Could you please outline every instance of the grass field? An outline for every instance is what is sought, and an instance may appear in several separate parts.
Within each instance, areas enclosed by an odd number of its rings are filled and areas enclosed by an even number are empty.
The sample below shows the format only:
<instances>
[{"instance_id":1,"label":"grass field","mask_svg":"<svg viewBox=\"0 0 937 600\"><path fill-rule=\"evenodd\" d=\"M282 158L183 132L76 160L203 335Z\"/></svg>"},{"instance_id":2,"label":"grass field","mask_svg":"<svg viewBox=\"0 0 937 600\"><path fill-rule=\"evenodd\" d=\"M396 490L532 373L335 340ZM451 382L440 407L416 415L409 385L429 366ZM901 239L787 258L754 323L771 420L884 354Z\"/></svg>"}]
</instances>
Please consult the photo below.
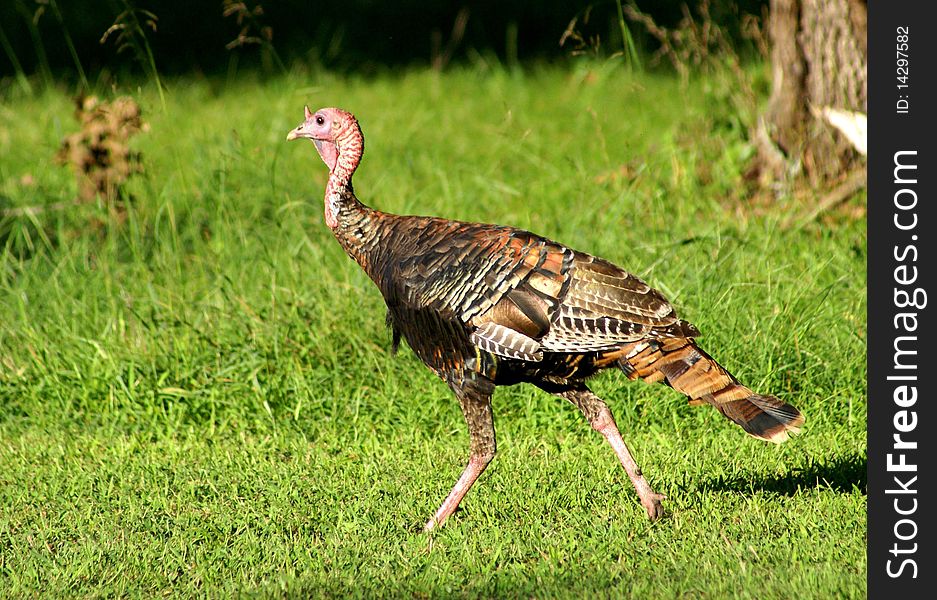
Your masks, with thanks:
<instances>
[{"instance_id":1,"label":"grass field","mask_svg":"<svg viewBox=\"0 0 937 600\"><path fill-rule=\"evenodd\" d=\"M134 139L146 170L128 186L135 198L122 224L97 204L2 218L0 264L0 596L436 596L798 598L865 596L866 410L865 221L839 214L798 227L780 226L803 205L783 198L772 204L739 200L744 162L750 151L727 105L698 81L684 90L676 80L597 65L569 70L420 72L367 79L299 75L269 82L170 81L165 113L152 87L126 88L143 106L150 130ZM380 209L516 225L612 260L658 286L703 333L700 343L753 389L781 396L805 412L805 433L780 447L753 440L709 407L692 408L672 389L630 382L615 372L595 379L652 485L667 496L668 518L650 524L613 452L572 407L526 385L500 389L494 399L500 453L447 525L429 537L418 532L463 468L469 441L456 399L407 349L393 358L380 294L332 238L322 220L320 201L327 172L309 143L285 143L285 134L302 119L302 104L342 106L358 114L367 140L367 153L355 181L359 197ZM75 178L52 158L62 138L75 129L71 100L62 92L27 99L10 91L0 107L0 203L7 207L48 205L75 197Z\"/></svg>"}]
</instances>

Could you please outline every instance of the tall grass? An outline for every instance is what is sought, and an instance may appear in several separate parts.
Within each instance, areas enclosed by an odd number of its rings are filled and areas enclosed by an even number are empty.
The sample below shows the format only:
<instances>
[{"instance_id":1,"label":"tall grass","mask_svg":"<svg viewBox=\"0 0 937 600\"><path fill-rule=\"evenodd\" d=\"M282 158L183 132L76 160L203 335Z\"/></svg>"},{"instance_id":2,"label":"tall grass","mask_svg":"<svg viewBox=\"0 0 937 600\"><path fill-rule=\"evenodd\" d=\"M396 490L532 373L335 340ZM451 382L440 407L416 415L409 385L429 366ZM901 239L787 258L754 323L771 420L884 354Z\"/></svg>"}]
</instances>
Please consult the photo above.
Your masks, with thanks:
<instances>
[{"instance_id":1,"label":"tall grass","mask_svg":"<svg viewBox=\"0 0 937 600\"><path fill-rule=\"evenodd\" d=\"M79 76L79 81L82 90L90 90L90 85L87 78L82 64L63 16L57 4L56 0L48 0L49 6L62 32L63 37L76 70Z\"/></svg>"},{"instance_id":2,"label":"tall grass","mask_svg":"<svg viewBox=\"0 0 937 600\"><path fill-rule=\"evenodd\" d=\"M151 11L139 8L130 0L118 0L123 8L116 17L113 23L103 34L100 40L101 45L113 36L119 53L130 51L136 60L145 70L157 89L162 109L165 113L167 106L164 87L148 37L147 29L155 33L157 29L158 16Z\"/></svg>"},{"instance_id":3,"label":"tall grass","mask_svg":"<svg viewBox=\"0 0 937 600\"><path fill-rule=\"evenodd\" d=\"M0 24L0 45L3 49L14 70L16 80L22 91L28 95L33 93L32 87L19 59L3 28L2 24Z\"/></svg>"},{"instance_id":4,"label":"tall grass","mask_svg":"<svg viewBox=\"0 0 937 600\"><path fill-rule=\"evenodd\" d=\"M45 87L52 87L54 80L45 49L45 46L37 26L41 13L34 8L32 9L26 4L25 0L15 0L16 11L20 14L24 24L29 32L35 54L38 73ZM9 57L15 54L11 49L7 51Z\"/></svg>"},{"instance_id":5,"label":"tall grass","mask_svg":"<svg viewBox=\"0 0 937 600\"><path fill-rule=\"evenodd\" d=\"M640 55L635 44L633 36L627 24L626 24L621 0L616 0L617 18L623 46L622 51L627 60L627 64L642 71Z\"/></svg>"}]
</instances>

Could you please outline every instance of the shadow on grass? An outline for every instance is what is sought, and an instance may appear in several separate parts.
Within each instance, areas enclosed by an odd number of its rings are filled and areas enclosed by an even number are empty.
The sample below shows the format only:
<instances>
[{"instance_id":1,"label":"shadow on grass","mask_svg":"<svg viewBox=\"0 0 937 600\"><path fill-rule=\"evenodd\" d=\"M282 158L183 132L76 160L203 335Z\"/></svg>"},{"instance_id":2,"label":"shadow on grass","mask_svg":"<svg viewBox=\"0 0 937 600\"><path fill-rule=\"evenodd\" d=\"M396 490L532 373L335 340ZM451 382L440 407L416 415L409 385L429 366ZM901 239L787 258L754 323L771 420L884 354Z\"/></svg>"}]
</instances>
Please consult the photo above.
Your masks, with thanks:
<instances>
[{"instance_id":1,"label":"shadow on grass","mask_svg":"<svg viewBox=\"0 0 937 600\"><path fill-rule=\"evenodd\" d=\"M792 496L809 489L824 488L840 493L851 493L857 488L863 495L867 495L867 456L857 453L818 460L812 457L808 458L806 464L793 467L789 473L768 476L758 475L747 476L743 475L712 478L700 484L700 489L708 491L736 491L761 490L778 494Z\"/></svg>"}]
</instances>

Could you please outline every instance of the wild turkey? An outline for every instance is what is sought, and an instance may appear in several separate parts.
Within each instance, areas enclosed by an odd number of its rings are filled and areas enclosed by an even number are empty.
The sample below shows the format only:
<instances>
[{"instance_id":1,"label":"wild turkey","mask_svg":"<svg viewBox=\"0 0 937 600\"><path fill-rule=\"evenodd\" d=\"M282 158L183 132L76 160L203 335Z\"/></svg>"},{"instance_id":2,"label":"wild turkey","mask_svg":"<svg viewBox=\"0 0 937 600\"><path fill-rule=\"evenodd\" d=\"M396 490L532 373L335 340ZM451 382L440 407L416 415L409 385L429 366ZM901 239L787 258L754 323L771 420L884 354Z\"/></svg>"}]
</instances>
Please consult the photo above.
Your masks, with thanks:
<instances>
[{"instance_id":1,"label":"wild turkey","mask_svg":"<svg viewBox=\"0 0 937 600\"><path fill-rule=\"evenodd\" d=\"M586 380L603 368L618 367L632 379L665 383L688 396L691 404L710 404L754 437L781 443L805 421L797 409L774 397L759 395L742 385L694 342L699 330L677 316L672 306L658 291L608 261L579 252L532 233L510 227L385 213L367 207L355 197L351 179L363 155L364 139L355 116L338 108L325 108L313 113L305 106L305 119L286 139L310 138L330 172L324 198L325 220L348 255L360 265L379 288L387 304L387 321L392 330L394 352L402 337L421 360L450 386L460 403L470 434L470 459L459 480L424 529L428 531L446 520L493 458L496 448L491 399L496 386L527 382L572 402L609 442L629 476L651 520L663 515L662 498L647 482L623 440L608 406L586 386Z\"/></svg>"}]
</instances>

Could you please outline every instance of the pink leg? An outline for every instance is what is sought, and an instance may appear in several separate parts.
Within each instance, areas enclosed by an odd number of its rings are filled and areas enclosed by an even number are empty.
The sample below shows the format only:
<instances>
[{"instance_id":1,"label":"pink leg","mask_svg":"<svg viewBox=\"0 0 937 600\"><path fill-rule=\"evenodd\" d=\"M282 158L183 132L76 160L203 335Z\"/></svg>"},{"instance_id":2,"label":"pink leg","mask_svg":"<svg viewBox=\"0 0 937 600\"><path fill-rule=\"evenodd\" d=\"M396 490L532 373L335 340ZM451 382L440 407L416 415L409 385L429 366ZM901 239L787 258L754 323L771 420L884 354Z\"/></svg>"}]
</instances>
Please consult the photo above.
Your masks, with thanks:
<instances>
[{"instance_id":1,"label":"pink leg","mask_svg":"<svg viewBox=\"0 0 937 600\"><path fill-rule=\"evenodd\" d=\"M428 532L434 529L437 525L441 525L456 509L463 498L474 483L490 462L492 457L479 456L473 455L458 481L448 496L430 520L425 525L423 531Z\"/></svg>"},{"instance_id":2,"label":"pink leg","mask_svg":"<svg viewBox=\"0 0 937 600\"><path fill-rule=\"evenodd\" d=\"M592 426L604 436L612 447L632 482L650 519L655 520L664 515L664 510L660 501L667 497L655 492L646 481L640 468L636 463L622 437L610 412L606 407L603 417L608 419L602 418L600 422L593 422Z\"/></svg>"},{"instance_id":3,"label":"pink leg","mask_svg":"<svg viewBox=\"0 0 937 600\"><path fill-rule=\"evenodd\" d=\"M470 383L464 387L452 386L460 402L470 435L470 459L461 476L443 503L424 527L424 532L430 531L445 521L457 508L462 499L495 456L496 446L490 400L490 393L479 393L478 386Z\"/></svg>"},{"instance_id":4,"label":"pink leg","mask_svg":"<svg viewBox=\"0 0 937 600\"><path fill-rule=\"evenodd\" d=\"M629 476L650 519L655 520L664 515L664 511L661 501L667 497L655 492L646 481L640 468L636 463L623 439L611 413L604 401L589 390L584 387L571 390L563 391L558 394L573 402L585 415L593 428L604 436L615 452L619 460Z\"/></svg>"}]
</instances>

